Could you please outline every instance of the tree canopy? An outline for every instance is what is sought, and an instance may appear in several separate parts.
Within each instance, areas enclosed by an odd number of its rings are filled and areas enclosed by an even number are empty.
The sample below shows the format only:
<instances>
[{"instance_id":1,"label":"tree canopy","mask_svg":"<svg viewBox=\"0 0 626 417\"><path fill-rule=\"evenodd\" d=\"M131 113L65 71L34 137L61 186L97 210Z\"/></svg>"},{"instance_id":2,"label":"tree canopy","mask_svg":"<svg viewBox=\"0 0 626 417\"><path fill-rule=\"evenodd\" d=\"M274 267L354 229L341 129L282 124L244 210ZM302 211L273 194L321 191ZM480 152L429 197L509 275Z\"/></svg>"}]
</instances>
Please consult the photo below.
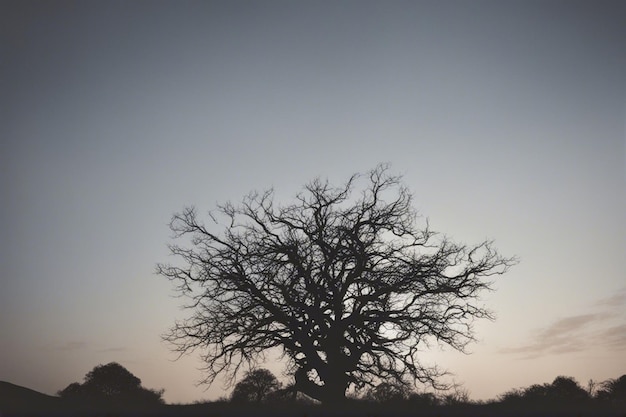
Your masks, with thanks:
<instances>
[{"instance_id":1,"label":"tree canopy","mask_svg":"<svg viewBox=\"0 0 626 417\"><path fill-rule=\"evenodd\" d=\"M174 215L170 226L178 243L169 245L179 264L158 264L157 271L177 284L177 291L188 300L189 317L177 323L165 337L182 354L199 348L205 364L206 382L211 383L219 374L233 379L242 365L254 367L269 349L280 349L299 391L324 402L342 401L348 388L374 387L382 381L404 384L408 381L438 385L442 371L419 361L419 352L433 341L462 351L473 340L472 321L493 316L480 302L479 296L491 287L491 278L506 272L516 261L500 255L489 240L472 246L455 242L431 230L427 221L422 222L412 205L412 195L398 176L391 175L387 166L381 165L364 174L356 174L338 187L318 178L307 184L291 203L280 205L274 201L273 191L249 194L240 205L229 203L219 205L209 216L213 224L206 225L192 206Z\"/></svg>"}]
</instances>

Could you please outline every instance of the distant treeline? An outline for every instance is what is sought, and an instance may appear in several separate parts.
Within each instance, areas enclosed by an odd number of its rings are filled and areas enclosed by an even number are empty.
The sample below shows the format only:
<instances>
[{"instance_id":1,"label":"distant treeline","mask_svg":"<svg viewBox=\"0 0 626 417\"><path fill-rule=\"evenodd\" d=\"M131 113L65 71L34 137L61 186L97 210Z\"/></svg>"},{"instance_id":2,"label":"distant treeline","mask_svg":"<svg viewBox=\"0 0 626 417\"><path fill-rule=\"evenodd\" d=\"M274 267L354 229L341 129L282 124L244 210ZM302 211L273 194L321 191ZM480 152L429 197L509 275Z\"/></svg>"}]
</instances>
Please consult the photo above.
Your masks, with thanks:
<instances>
[{"instance_id":1,"label":"distant treeline","mask_svg":"<svg viewBox=\"0 0 626 417\"><path fill-rule=\"evenodd\" d=\"M626 374L618 378L600 382L590 381L584 388L572 377L558 376L552 383L532 385L528 387L511 390L490 401L474 401L469 398L469 393L461 388L436 393L430 392L415 392L405 386L383 382L376 386L366 390L360 395L349 396L345 404L340 405L342 415L352 412L369 415L412 415L416 416L445 415L561 415L615 415L621 417L626 416ZM305 406L310 405L312 410L330 410L338 408L320 405L292 390L291 386L283 387L271 372L264 369L257 369L246 374L245 378L236 385L230 397L221 399L222 404L251 410L264 406L268 409L277 408L287 404Z\"/></svg>"},{"instance_id":2,"label":"distant treeline","mask_svg":"<svg viewBox=\"0 0 626 417\"><path fill-rule=\"evenodd\" d=\"M359 395L349 395L343 404L321 404L295 391L291 385L283 386L270 371L263 369L251 370L235 387L231 395L215 401L199 402L192 404L165 404L162 398L163 390L150 390L141 386L141 381L116 362L98 366L88 374L82 384L74 383L59 392L57 396L50 396L0 381L0 417L14 416L121 417L141 416L178 417L295 416L299 417L332 416L364 416L371 417L412 416L416 417L455 416L492 417L499 416L626 417L626 375L601 382L590 381L585 388L572 377L559 376L551 383L534 385L509 391L490 401L472 401L465 390L459 388L438 393L428 392L415 392L404 386L383 382L364 391Z\"/></svg>"}]
</instances>

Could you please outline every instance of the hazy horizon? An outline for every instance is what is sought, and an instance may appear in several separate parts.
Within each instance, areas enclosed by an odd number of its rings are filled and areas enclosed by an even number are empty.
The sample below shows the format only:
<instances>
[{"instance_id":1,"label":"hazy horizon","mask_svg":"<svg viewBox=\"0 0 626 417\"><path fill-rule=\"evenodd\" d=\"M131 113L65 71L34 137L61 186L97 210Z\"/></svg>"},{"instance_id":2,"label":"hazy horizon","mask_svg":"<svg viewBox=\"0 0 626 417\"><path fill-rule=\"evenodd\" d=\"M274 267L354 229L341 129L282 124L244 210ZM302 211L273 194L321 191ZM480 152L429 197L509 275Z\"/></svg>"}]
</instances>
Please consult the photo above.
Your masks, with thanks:
<instances>
[{"instance_id":1,"label":"hazy horizon","mask_svg":"<svg viewBox=\"0 0 626 417\"><path fill-rule=\"evenodd\" d=\"M160 338L183 314L171 283L154 273L156 263L168 261L169 219L188 204L205 213L224 201L237 202L250 191L274 187L278 202L289 202L305 183L318 176L337 183L386 161L414 193L415 206L434 229L460 242L475 243L491 238L502 255L519 257L520 263L497 282L484 301L498 319L475 323L477 342L469 346L470 356L433 347L423 359L452 371L474 399L490 399L510 389L572 375L584 386L590 378L600 381L626 374L626 279L622 266L626 245L626 3L622 1L328 1L310 2L268 1L7 1L0 2L1 179L0 302L0 379L50 394L80 380L96 365L117 361L141 379L145 388L164 388L166 402L189 402L226 395L221 381L206 390L193 384L202 378L198 354L179 359ZM280 365L262 364L280 377Z\"/></svg>"}]
</instances>

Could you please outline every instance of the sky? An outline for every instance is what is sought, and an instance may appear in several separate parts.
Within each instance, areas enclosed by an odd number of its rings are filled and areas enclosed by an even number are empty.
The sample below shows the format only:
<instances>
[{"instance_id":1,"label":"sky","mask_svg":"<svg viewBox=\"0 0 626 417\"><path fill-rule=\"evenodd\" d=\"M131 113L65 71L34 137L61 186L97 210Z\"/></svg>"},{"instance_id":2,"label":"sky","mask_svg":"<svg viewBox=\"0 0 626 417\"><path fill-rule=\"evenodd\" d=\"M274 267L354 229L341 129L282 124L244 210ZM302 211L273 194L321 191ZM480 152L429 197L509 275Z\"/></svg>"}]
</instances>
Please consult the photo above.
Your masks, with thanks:
<instances>
[{"instance_id":1,"label":"sky","mask_svg":"<svg viewBox=\"0 0 626 417\"><path fill-rule=\"evenodd\" d=\"M195 385L202 377L198 353L178 359L161 337L184 313L171 283L154 273L156 263L171 261L166 244L173 242L167 225L172 215L190 204L205 213L226 200L236 202L251 191L275 188L277 201L288 203L304 184L318 176L337 184L384 161L402 176L415 197L415 206L434 229L468 245L492 238L501 254L521 260L483 299L498 319L475 324L477 340L466 355L436 346L424 352L423 361L448 369L473 399L489 399L517 387L549 382L559 375L574 376L582 385L626 374L626 87L626 4L622 1L168 1L0 1L0 227L0 379L51 394L82 378L96 365L117 361L141 379L146 388L165 388L165 401L185 403L228 395L228 388L219 381L208 387ZM280 364L263 364L282 377Z\"/></svg>"}]
</instances>

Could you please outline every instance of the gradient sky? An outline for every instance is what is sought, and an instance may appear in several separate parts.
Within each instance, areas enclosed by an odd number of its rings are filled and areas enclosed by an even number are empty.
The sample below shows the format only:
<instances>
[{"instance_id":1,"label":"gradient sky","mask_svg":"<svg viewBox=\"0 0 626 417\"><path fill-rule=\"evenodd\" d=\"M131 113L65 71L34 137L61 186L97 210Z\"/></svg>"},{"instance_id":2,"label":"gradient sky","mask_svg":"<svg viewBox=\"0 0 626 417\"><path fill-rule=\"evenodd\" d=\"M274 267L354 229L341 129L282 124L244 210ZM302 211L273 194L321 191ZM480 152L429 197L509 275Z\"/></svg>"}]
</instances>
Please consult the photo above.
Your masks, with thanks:
<instances>
[{"instance_id":1,"label":"gradient sky","mask_svg":"<svg viewBox=\"0 0 626 417\"><path fill-rule=\"evenodd\" d=\"M476 324L478 340L466 355L435 348L423 357L452 371L474 399L493 398L511 388L552 381L558 375L573 376L583 384L626 374L626 49L626 3L622 1L256 1L5 1L0 2L0 192L0 224L0 379L51 394L82 377L96 365L118 360L150 388L163 388L168 402L187 402L224 396L223 383L199 388L198 355L179 360L159 338L182 314L171 283L154 273L156 262L168 262L169 217L190 203L207 212L219 202L238 201L250 191L275 187L279 200L288 201L303 184L317 176L342 183L349 175L388 161L415 194L416 206L435 229L461 242L476 243L491 237L505 256L517 255L521 261L484 300L497 314L497 321Z\"/></svg>"}]
</instances>

